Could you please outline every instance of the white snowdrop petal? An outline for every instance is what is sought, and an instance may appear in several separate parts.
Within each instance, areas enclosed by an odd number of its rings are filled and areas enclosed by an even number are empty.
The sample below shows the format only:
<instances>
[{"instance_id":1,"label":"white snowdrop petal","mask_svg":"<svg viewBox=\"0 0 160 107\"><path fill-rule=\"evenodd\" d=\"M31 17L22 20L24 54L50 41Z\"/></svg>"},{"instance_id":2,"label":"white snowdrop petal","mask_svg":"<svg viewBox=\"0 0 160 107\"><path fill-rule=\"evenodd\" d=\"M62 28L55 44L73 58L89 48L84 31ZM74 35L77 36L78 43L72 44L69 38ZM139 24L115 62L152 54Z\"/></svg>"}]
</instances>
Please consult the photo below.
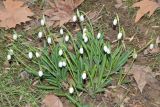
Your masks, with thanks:
<instances>
[{"instance_id":1,"label":"white snowdrop petal","mask_svg":"<svg viewBox=\"0 0 160 107\"><path fill-rule=\"evenodd\" d=\"M84 16L82 14L80 17L80 21L83 22L84 20Z\"/></svg>"},{"instance_id":2,"label":"white snowdrop petal","mask_svg":"<svg viewBox=\"0 0 160 107\"><path fill-rule=\"evenodd\" d=\"M47 40L48 44L52 44L52 40L51 37L47 37L49 38Z\"/></svg>"},{"instance_id":3,"label":"white snowdrop petal","mask_svg":"<svg viewBox=\"0 0 160 107\"><path fill-rule=\"evenodd\" d=\"M17 34L13 34L13 40L17 40L17 36L18 38Z\"/></svg>"},{"instance_id":4,"label":"white snowdrop petal","mask_svg":"<svg viewBox=\"0 0 160 107\"><path fill-rule=\"evenodd\" d=\"M77 16L75 14L72 19L74 23L75 22L77 21Z\"/></svg>"},{"instance_id":5,"label":"white snowdrop petal","mask_svg":"<svg viewBox=\"0 0 160 107\"><path fill-rule=\"evenodd\" d=\"M104 46L104 52L108 54L112 53L111 52L110 49L106 46Z\"/></svg>"},{"instance_id":6,"label":"white snowdrop petal","mask_svg":"<svg viewBox=\"0 0 160 107\"><path fill-rule=\"evenodd\" d=\"M42 77L43 75L43 71L39 71L38 73L39 77Z\"/></svg>"},{"instance_id":7,"label":"white snowdrop petal","mask_svg":"<svg viewBox=\"0 0 160 107\"><path fill-rule=\"evenodd\" d=\"M42 38L43 34L44 33L40 32L38 34L38 38Z\"/></svg>"},{"instance_id":8,"label":"white snowdrop petal","mask_svg":"<svg viewBox=\"0 0 160 107\"><path fill-rule=\"evenodd\" d=\"M113 21L113 25L115 25L116 26L118 22L119 21L115 18Z\"/></svg>"},{"instance_id":9,"label":"white snowdrop petal","mask_svg":"<svg viewBox=\"0 0 160 107\"><path fill-rule=\"evenodd\" d=\"M79 52L81 53L79 54L83 54L84 52L83 48L80 48Z\"/></svg>"},{"instance_id":10,"label":"white snowdrop petal","mask_svg":"<svg viewBox=\"0 0 160 107\"><path fill-rule=\"evenodd\" d=\"M59 56L62 56L63 54L63 50L61 48L58 53L59 53Z\"/></svg>"},{"instance_id":11,"label":"white snowdrop petal","mask_svg":"<svg viewBox=\"0 0 160 107\"><path fill-rule=\"evenodd\" d=\"M87 76L85 72L83 73L82 74L82 78L83 80L87 78Z\"/></svg>"},{"instance_id":12,"label":"white snowdrop petal","mask_svg":"<svg viewBox=\"0 0 160 107\"><path fill-rule=\"evenodd\" d=\"M64 33L63 29L61 27L60 32L60 34L63 35Z\"/></svg>"},{"instance_id":13,"label":"white snowdrop petal","mask_svg":"<svg viewBox=\"0 0 160 107\"><path fill-rule=\"evenodd\" d=\"M65 61L62 62L63 67L65 67L67 65Z\"/></svg>"},{"instance_id":14,"label":"white snowdrop petal","mask_svg":"<svg viewBox=\"0 0 160 107\"><path fill-rule=\"evenodd\" d=\"M121 39L123 35L122 32L119 32L117 36L117 40L120 40Z\"/></svg>"},{"instance_id":15,"label":"white snowdrop petal","mask_svg":"<svg viewBox=\"0 0 160 107\"><path fill-rule=\"evenodd\" d=\"M67 34L65 37L65 41L68 42L69 40L69 36Z\"/></svg>"},{"instance_id":16,"label":"white snowdrop petal","mask_svg":"<svg viewBox=\"0 0 160 107\"><path fill-rule=\"evenodd\" d=\"M58 64L58 67L61 68L63 67L63 62L61 60Z\"/></svg>"},{"instance_id":17,"label":"white snowdrop petal","mask_svg":"<svg viewBox=\"0 0 160 107\"><path fill-rule=\"evenodd\" d=\"M12 49L9 49L9 54L12 55L14 54Z\"/></svg>"},{"instance_id":18,"label":"white snowdrop petal","mask_svg":"<svg viewBox=\"0 0 160 107\"><path fill-rule=\"evenodd\" d=\"M84 38L84 42L87 43L88 41L88 37L86 35Z\"/></svg>"},{"instance_id":19,"label":"white snowdrop petal","mask_svg":"<svg viewBox=\"0 0 160 107\"><path fill-rule=\"evenodd\" d=\"M87 32L87 29L85 27L83 30L83 34Z\"/></svg>"},{"instance_id":20,"label":"white snowdrop petal","mask_svg":"<svg viewBox=\"0 0 160 107\"><path fill-rule=\"evenodd\" d=\"M7 55L7 60L11 60L11 55L9 55L11 54Z\"/></svg>"},{"instance_id":21,"label":"white snowdrop petal","mask_svg":"<svg viewBox=\"0 0 160 107\"><path fill-rule=\"evenodd\" d=\"M153 49L154 48L154 44L150 44L149 49Z\"/></svg>"},{"instance_id":22,"label":"white snowdrop petal","mask_svg":"<svg viewBox=\"0 0 160 107\"><path fill-rule=\"evenodd\" d=\"M28 58L31 59L33 58L33 53L31 52L28 53Z\"/></svg>"},{"instance_id":23,"label":"white snowdrop petal","mask_svg":"<svg viewBox=\"0 0 160 107\"><path fill-rule=\"evenodd\" d=\"M38 52L36 52L36 57L39 58L40 57L40 53Z\"/></svg>"},{"instance_id":24,"label":"white snowdrop petal","mask_svg":"<svg viewBox=\"0 0 160 107\"><path fill-rule=\"evenodd\" d=\"M69 92L71 95L74 91L74 88L73 87L69 87Z\"/></svg>"},{"instance_id":25,"label":"white snowdrop petal","mask_svg":"<svg viewBox=\"0 0 160 107\"><path fill-rule=\"evenodd\" d=\"M101 33L98 33L97 35L97 39L100 39L101 35Z\"/></svg>"},{"instance_id":26,"label":"white snowdrop petal","mask_svg":"<svg viewBox=\"0 0 160 107\"><path fill-rule=\"evenodd\" d=\"M41 26L44 26L45 24L45 20L43 19L41 19Z\"/></svg>"}]
</instances>

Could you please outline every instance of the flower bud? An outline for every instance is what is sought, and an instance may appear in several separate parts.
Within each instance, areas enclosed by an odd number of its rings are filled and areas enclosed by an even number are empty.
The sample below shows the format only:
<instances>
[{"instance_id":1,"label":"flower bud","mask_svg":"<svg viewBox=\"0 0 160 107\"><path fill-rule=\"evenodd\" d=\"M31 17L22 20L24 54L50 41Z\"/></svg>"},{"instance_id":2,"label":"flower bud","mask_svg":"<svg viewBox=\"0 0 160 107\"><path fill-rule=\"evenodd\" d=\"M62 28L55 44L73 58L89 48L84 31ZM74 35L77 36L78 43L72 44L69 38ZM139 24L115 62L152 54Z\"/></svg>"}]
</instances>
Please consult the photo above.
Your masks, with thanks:
<instances>
[{"instance_id":1,"label":"flower bud","mask_svg":"<svg viewBox=\"0 0 160 107\"><path fill-rule=\"evenodd\" d=\"M111 54L111 50L106 46L103 47L105 48L103 48L105 53L110 54Z\"/></svg>"},{"instance_id":2,"label":"flower bud","mask_svg":"<svg viewBox=\"0 0 160 107\"><path fill-rule=\"evenodd\" d=\"M39 77L42 77L43 75L43 71L39 71L38 73Z\"/></svg>"},{"instance_id":3,"label":"flower bud","mask_svg":"<svg viewBox=\"0 0 160 107\"><path fill-rule=\"evenodd\" d=\"M63 67L63 62L61 60L58 64L58 67L61 68Z\"/></svg>"},{"instance_id":4,"label":"flower bud","mask_svg":"<svg viewBox=\"0 0 160 107\"><path fill-rule=\"evenodd\" d=\"M154 48L154 44L150 44L149 49L153 50L152 49Z\"/></svg>"},{"instance_id":5,"label":"flower bud","mask_svg":"<svg viewBox=\"0 0 160 107\"><path fill-rule=\"evenodd\" d=\"M83 22L84 20L84 16L82 14L80 17L80 21Z\"/></svg>"},{"instance_id":6,"label":"flower bud","mask_svg":"<svg viewBox=\"0 0 160 107\"><path fill-rule=\"evenodd\" d=\"M17 40L17 36L18 38L17 34L13 34L13 40Z\"/></svg>"},{"instance_id":7,"label":"flower bud","mask_svg":"<svg viewBox=\"0 0 160 107\"><path fill-rule=\"evenodd\" d=\"M9 54L8 53L7 58L8 61L11 60L11 55Z\"/></svg>"},{"instance_id":8,"label":"flower bud","mask_svg":"<svg viewBox=\"0 0 160 107\"><path fill-rule=\"evenodd\" d=\"M40 32L38 34L38 38L42 38L43 34L44 33Z\"/></svg>"},{"instance_id":9,"label":"flower bud","mask_svg":"<svg viewBox=\"0 0 160 107\"><path fill-rule=\"evenodd\" d=\"M77 20L77 16L75 14L72 19L73 22L76 22Z\"/></svg>"},{"instance_id":10,"label":"flower bud","mask_svg":"<svg viewBox=\"0 0 160 107\"><path fill-rule=\"evenodd\" d=\"M136 50L135 49L132 55L133 58L136 59L138 55L137 54Z\"/></svg>"},{"instance_id":11,"label":"flower bud","mask_svg":"<svg viewBox=\"0 0 160 107\"><path fill-rule=\"evenodd\" d=\"M62 64L63 68L64 67L67 65L65 61L63 61Z\"/></svg>"},{"instance_id":12,"label":"flower bud","mask_svg":"<svg viewBox=\"0 0 160 107\"><path fill-rule=\"evenodd\" d=\"M64 33L63 29L61 27L60 32L60 34L63 35Z\"/></svg>"},{"instance_id":13,"label":"flower bud","mask_svg":"<svg viewBox=\"0 0 160 107\"><path fill-rule=\"evenodd\" d=\"M28 58L31 59L33 58L33 53L31 52L28 53Z\"/></svg>"},{"instance_id":14,"label":"flower bud","mask_svg":"<svg viewBox=\"0 0 160 107\"><path fill-rule=\"evenodd\" d=\"M38 59L41 55L39 52L36 52L36 56Z\"/></svg>"},{"instance_id":15,"label":"flower bud","mask_svg":"<svg viewBox=\"0 0 160 107\"><path fill-rule=\"evenodd\" d=\"M97 35L97 39L100 39L101 35L101 33L98 33Z\"/></svg>"},{"instance_id":16,"label":"flower bud","mask_svg":"<svg viewBox=\"0 0 160 107\"><path fill-rule=\"evenodd\" d=\"M119 21L115 18L113 21L113 25L116 26L118 22Z\"/></svg>"},{"instance_id":17,"label":"flower bud","mask_svg":"<svg viewBox=\"0 0 160 107\"><path fill-rule=\"evenodd\" d=\"M59 53L59 56L62 56L63 54L63 50L61 48L58 53Z\"/></svg>"},{"instance_id":18,"label":"flower bud","mask_svg":"<svg viewBox=\"0 0 160 107\"><path fill-rule=\"evenodd\" d=\"M86 72L83 72L81 76L84 81L87 77L87 76Z\"/></svg>"},{"instance_id":19,"label":"flower bud","mask_svg":"<svg viewBox=\"0 0 160 107\"><path fill-rule=\"evenodd\" d=\"M121 39L123 35L122 32L119 32L117 36L117 40L120 40Z\"/></svg>"},{"instance_id":20,"label":"flower bud","mask_svg":"<svg viewBox=\"0 0 160 107\"><path fill-rule=\"evenodd\" d=\"M82 54L84 53L84 52L83 48L81 47L79 51L81 55Z\"/></svg>"},{"instance_id":21,"label":"flower bud","mask_svg":"<svg viewBox=\"0 0 160 107\"><path fill-rule=\"evenodd\" d=\"M85 43L89 42L88 41L88 37L87 36L83 36L85 37L83 38Z\"/></svg>"},{"instance_id":22,"label":"flower bud","mask_svg":"<svg viewBox=\"0 0 160 107\"><path fill-rule=\"evenodd\" d=\"M12 49L9 50L9 55L13 55L14 53Z\"/></svg>"},{"instance_id":23,"label":"flower bud","mask_svg":"<svg viewBox=\"0 0 160 107\"><path fill-rule=\"evenodd\" d=\"M69 87L69 92L71 95L74 91L74 88L73 87Z\"/></svg>"},{"instance_id":24,"label":"flower bud","mask_svg":"<svg viewBox=\"0 0 160 107\"><path fill-rule=\"evenodd\" d=\"M65 41L68 42L69 40L69 36L67 34L65 37Z\"/></svg>"},{"instance_id":25,"label":"flower bud","mask_svg":"<svg viewBox=\"0 0 160 107\"><path fill-rule=\"evenodd\" d=\"M41 26L44 26L45 24L45 20L43 19L41 19Z\"/></svg>"},{"instance_id":26,"label":"flower bud","mask_svg":"<svg viewBox=\"0 0 160 107\"><path fill-rule=\"evenodd\" d=\"M51 37L47 37L49 38L47 40L48 44L52 44L52 40Z\"/></svg>"}]
</instances>

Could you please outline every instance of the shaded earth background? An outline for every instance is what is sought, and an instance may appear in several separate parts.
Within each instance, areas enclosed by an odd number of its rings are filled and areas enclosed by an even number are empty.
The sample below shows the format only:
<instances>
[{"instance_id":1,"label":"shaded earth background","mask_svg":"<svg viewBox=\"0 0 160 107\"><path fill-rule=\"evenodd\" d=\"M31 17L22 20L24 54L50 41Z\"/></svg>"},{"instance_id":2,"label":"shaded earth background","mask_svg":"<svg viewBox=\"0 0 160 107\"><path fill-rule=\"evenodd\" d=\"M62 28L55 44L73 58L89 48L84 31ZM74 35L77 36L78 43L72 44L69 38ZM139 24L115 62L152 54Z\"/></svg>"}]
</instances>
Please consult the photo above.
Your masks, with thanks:
<instances>
[{"instance_id":1,"label":"shaded earth background","mask_svg":"<svg viewBox=\"0 0 160 107\"><path fill-rule=\"evenodd\" d=\"M113 0L85 0L79 8L81 10L86 12L91 11L95 11L100 12L99 15L100 16L99 20L95 21L94 26L96 30L100 29L105 32L106 38L110 40L115 40L117 35L118 31L112 29L112 22L116 14L118 14L120 18L120 23L124 28L126 33L126 37L130 38L134 36L133 42L126 41L126 45L138 49L144 48L151 38L156 39L160 34L160 10L158 10L149 18L146 16L141 19L136 25L134 22L134 18L136 14L136 10L130 7L136 0L129 0L124 2L123 6L117 9L115 6L116 2ZM21 71L16 65L12 65L9 72L5 72L3 68L6 67L5 62L6 58L7 50L6 38L3 36L3 32L0 32L0 85L1 83L0 92L0 107L4 107L8 106L15 107L33 107L39 105L43 97L47 92L40 90L35 89L31 89L31 85L34 81L28 79L26 80L22 79L19 75ZM150 107L160 107L160 90L152 88L150 85L146 85L142 93L138 89L137 85L132 76L128 76L127 78L130 82L121 86L114 86L115 84L111 87L107 88L105 93L99 95L94 99L88 98L85 94L83 98L82 98L84 103L89 102L92 107ZM137 61L136 59L135 64L146 66L150 66L153 72L160 73L160 54L151 54L144 55L143 50L138 56ZM63 98L62 99L65 107L75 107ZM155 78L160 82L160 75ZM157 87L160 87L160 83L156 83ZM22 93L22 97L20 93Z\"/></svg>"}]
</instances>

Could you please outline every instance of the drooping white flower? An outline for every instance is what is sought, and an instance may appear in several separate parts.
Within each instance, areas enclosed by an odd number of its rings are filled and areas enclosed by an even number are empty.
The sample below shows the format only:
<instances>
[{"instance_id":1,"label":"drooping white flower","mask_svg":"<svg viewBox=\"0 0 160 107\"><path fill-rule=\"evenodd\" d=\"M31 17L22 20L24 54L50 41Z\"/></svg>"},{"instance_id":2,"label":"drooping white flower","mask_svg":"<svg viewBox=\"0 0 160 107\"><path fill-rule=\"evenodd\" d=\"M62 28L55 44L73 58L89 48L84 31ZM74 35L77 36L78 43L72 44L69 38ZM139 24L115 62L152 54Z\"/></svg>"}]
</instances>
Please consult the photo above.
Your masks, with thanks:
<instances>
[{"instance_id":1,"label":"drooping white flower","mask_svg":"<svg viewBox=\"0 0 160 107\"><path fill-rule=\"evenodd\" d=\"M65 61L62 62L63 67L65 67L67 65Z\"/></svg>"},{"instance_id":2,"label":"drooping white flower","mask_svg":"<svg viewBox=\"0 0 160 107\"><path fill-rule=\"evenodd\" d=\"M65 41L68 42L69 40L69 36L67 34L65 37Z\"/></svg>"},{"instance_id":3,"label":"drooping white flower","mask_svg":"<svg viewBox=\"0 0 160 107\"><path fill-rule=\"evenodd\" d=\"M150 44L149 49L153 50L152 49L154 48L154 44Z\"/></svg>"},{"instance_id":4,"label":"drooping white flower","mask_svg":"<svg viewBox=\"0 0 160 107\"><path fill-rule=\"evenodd\" d=\"M84 53L84 49L81 47L79 51L81 55L82 54Z\"/></svg>"},{"instance_id":5,"label":"drooping white flower","mask_svg":"<svg viewBox=\"0 0 160 107\"><path fill-rule=\"evenodd\" d=\"M74 89L71 85L71 87L69 87L69 92L71 95L74 91Z\"/></svg>"},{"instance_id":6,"label":"drooping white flower","mask_svg":"<svg viewBox=\"0 0 160 107\"><path fill-rule=\"evenodd\" d=\"M107 46L103 46L105 47L103 48L105 53L110 54L111 52L111 51Z\"/></svg>"},{"instance_id":7,"label":"drooping white flower","mask_svg":"<svg viewBox=\"0 0 160 107\"><path fill-rule=\"evenodd\" d=\"M8 61L11 60L11 55L9 54L8 53L7 58Z\"/></svg>"},{"instance_id":8,"label":"drooping white flower","mask_svg":"<svg viewBox=\"0 0 160 107\"><path fill-rule=\"evenodd\" d=\"M60 34L63 35L64 33L63 29L61 27L60 32Z\"/></svg>"},{"instance_id":9,"label":"drooping white flower","mask_svg":"<svg viewBox=\"0 0 160 107\"><path fill-rule=\"evenodd\" d=\"M101 35L100 31L97 35L97 39L100 39Z\"/></svg>"},{"instance_id":10,"label":"drooping white flower","mask_svg":"<svg viewBox=\"0 0 160 107\"><path fill-rule=\"evenodd\" d=\"M122 32L119 32L117 36L117 40L120 40L121 39L123 35Z\"/></svg>"},{"instance_id":11,"label":"drooping white flower","mask_svg":"<svg viewBox=\"0 0 160 107\"><path fill-rule=\"evenodd\" d=\"M42 38L43 34L44 33L40 32L38 34L38 38Z\"/></svg>"},{"instance_id":12,"label":"drooping white flower","mask_svg":"<svg viewBox=\"0 0 160 107\"><path fill-rule=\"evenodd\" d=\"M86 32L84 32L82 36L83 40L87 35Z\"/></svg>"},{"instance_id":13,"label":"drooping white flower","mask_svg":"<svg viewBox=\"0 0 160 107\"><path fill-rule=\"evenodd\" d=\"M11 55L15 54L14 53L12 49L9 49L9 54Z\"/></svg>"},{"instance_id":14,"label":"drooping white flower","mask_svg":"<svg viewBox=\"0 0 160 107\"><path fill-rule=\"evenodd\" d=\"M87 77L87 76L86 72L83 72L81 76L84 81Z\"/></svg>"},{"instance_id":15,"label":"drooping white flower","mask_svg":"<svg viewBox=\"0 0 160 107\"><path fill-rule=\"evenodd\" d=\"M39 77L42 77L43 75L43 71L40 70L38 73Z\"/></svg>"},{"instance_id":16,"label":"drooping white flower","mask_svg":"<svg viewBox=\"0 0 160 107\"><path fill-rule=\"evenodd\" d=\"M45 24L45 19L41 19L40 23L41 21L41 26L44 26Z\"/></svg>"},{"instance_id":17,"label":"drooping white flower","mask_svg":"<svg viewBox=\"0 0 160 107\"><path fill-rule=\"evenodd\" d=\"M89 42L88 41L88 37L87 36L83 36L85 37L83 38L85 43Z\"/></svg>"},{"instance_id":18,"label":"drooping white flower","mask_svg":"<svg viewBox=\"0 0 160 107\"><path fill-rule=\"evenodd\" d=\"M77 16L75 14L72 19L74 23L75 22L77 21Z\"/></svg>"},{"instance_id":19,"label":"drooping white flower","mask_svg":"<svg viewBox=\"0 0 160 107\"><path fill-rule=\"evenodd\" d=\"M87 32L87 29L85 27L83 30L83 34Z\"/></svg>"},{"instance_id":20,"label":"drooping white flower","mask_svg":"<svg viewBox=\"0 0 160 107\"><path fill-rule=\"evenodd\" d=\"M28 53L28 58L31 59L33 58L33 53L31 52Z\"/></svg>"},{"instance_id":21,"label":"drooping white flower","mask_svg":"<svg viewBox=\"0 0 160 107\"><path fill-rule=\"evenodd\" d=\"M13 40L17 40L17 36L18 38L17 34L13 34Z\"/></svg>"},{"instance_id":22,"label":"drooping white flower","mask_svg":"<svg viewBox=\"0 0 160 107\"><path fill-rule=\"evenodd\" d=\"M116 26L118 22L117 18L116 17L113 21L113 25Z\"/></svg>"},{"instance_id":23,"label":"drooping white flower","mask_svg":"<svg viewBox=\"0 0 160 107\"><path fill-rule=\"evenodd\" d=\"M63 54L63 50L61 48L58 53L59 53L59 56L62 56Z\"/></svg>"},{"instance_id":24,"label":"drooping white flower","mask_svg":"<svg viewBox=\"0 0 160 107\"><path fill-rule=\"evenodd\" d=\"M52 40L51 37L48 37L47 40L48 44L52 44Z\"/></svg>"},{"instance_id":25,"label":"drooping white flower","mask_svg":"<svg viewBox=\"0 0 160 107\"><path fill-rule=\"evenodd\" d=\"M82 23L84 20L84 15L80 15L80 16L79 18Z\"/></svg>"},{"instance_id":26,"label":"drooping white flower","mask_svg":"<svg viewBox=\"0 0 160 107\"><path fill-rule=\"evenodd\" d=\"M38 59L41 55L39 52L36 52L36 56Z\"/></svg>"},{"instance_id":27,"label":"drooping white flower","mask_svg":"<svg viewBox=\"0 0 160 107\"><path fill-rule=\"evenodd\" d=\"M60 68L64 67L63 66L63 62L61 61L59 61L58 66Z\"/></svg>"}]
</instances>

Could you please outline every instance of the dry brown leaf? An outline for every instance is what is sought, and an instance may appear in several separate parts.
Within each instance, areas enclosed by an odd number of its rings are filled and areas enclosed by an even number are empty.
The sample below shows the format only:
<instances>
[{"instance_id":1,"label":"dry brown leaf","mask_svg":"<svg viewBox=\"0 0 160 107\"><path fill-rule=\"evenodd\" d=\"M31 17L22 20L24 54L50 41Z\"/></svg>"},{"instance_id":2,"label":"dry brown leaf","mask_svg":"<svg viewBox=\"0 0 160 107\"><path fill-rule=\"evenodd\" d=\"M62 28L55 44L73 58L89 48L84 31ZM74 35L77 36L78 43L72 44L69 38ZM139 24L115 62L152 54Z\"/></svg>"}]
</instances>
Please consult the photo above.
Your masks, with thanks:
<instances>
[{"instance_id":1,"label":"dry brown leaf","mask_svg":"<svg viewBox=\"0 0 160 107\"><path fill-rule=\"evenodd\" d=\"M115 6L116 8L120 8L123 4L122 0L116 0L116 4L117 3Z\"/></svg>"},{"instance_id":2,"label":"dry brown leaf","mask_svg":"<svg viewBox=\"0 0 160 107\"><path fill-rule=\"evenodd\" d=\"M3 2L4 4L4 8L0 10L0 27L5 27L7 29L11 28L15 28L17 24L22 24L20 23L25 22L31 20L28 16L33 16L33 14L31 10L26 6L22 6L25 4L21 1L13 0L7 0Z\"/></svg>"},{"instance_id":3,"label":"dry brown leaf","mask_svg":"<svg viewBox=\"0 0 160 107\"><path fill-rule=\"evenodd\" d=\"M154 0L143 0L139 2L133 4L133 7L139 7L139 11L138 9L137 14L135 19L135 23L139 21L141 18L142 17L149 12L149 16L151 16L154 12L156 9L160 7L160 3L159 5L158 3L153 1Z\"/></svg>"},{"instance_id":4,"label":"dry brown leaf","mask_svg":"<svg viewBox=\"0 0 160 107\"><path fill-rule=\"evenodd\" d=\"M52 26L54 27L61 26L66 23L69 22L70 18L71 19L74 12L74 9L81 4L84 0L59 0L54 2L54 3L49 0L48 1L48 2L52 8L47 10L46 10L44 14L49 17L47 23L48 26Z\"/></svg>"},{"instance_id":5,"label":"dry brown leaf","mask_svg":"<svg viewBox=\"0 0 160 107\"><path fill-rule=\"evenodd\" d=\"M158 89L156 88L157 86L157 81L153 75L155 75L150 71L152 71L150 67L147 66L137 65L134 64L130 70L129 69L128 65L127 67L126 65L125 70L128 71L129 70L132 75L133 73L133 76L137 84L140 91L142 92L144 87L145 87L146 84L148 84L152 86L152 87Z\"/></svg>"},{"instance_id":6,"label":"dry brown leaf","mask_svg":"<svg viewBox=\"0 0 160 107\"><path fill-rule=\"evenodd\" d=\"M46 96L42 102L42 106L40 107L63 107L63 105L61 101L58 97L53 94L50 94Z\"/></svg>"}]
</instances>

